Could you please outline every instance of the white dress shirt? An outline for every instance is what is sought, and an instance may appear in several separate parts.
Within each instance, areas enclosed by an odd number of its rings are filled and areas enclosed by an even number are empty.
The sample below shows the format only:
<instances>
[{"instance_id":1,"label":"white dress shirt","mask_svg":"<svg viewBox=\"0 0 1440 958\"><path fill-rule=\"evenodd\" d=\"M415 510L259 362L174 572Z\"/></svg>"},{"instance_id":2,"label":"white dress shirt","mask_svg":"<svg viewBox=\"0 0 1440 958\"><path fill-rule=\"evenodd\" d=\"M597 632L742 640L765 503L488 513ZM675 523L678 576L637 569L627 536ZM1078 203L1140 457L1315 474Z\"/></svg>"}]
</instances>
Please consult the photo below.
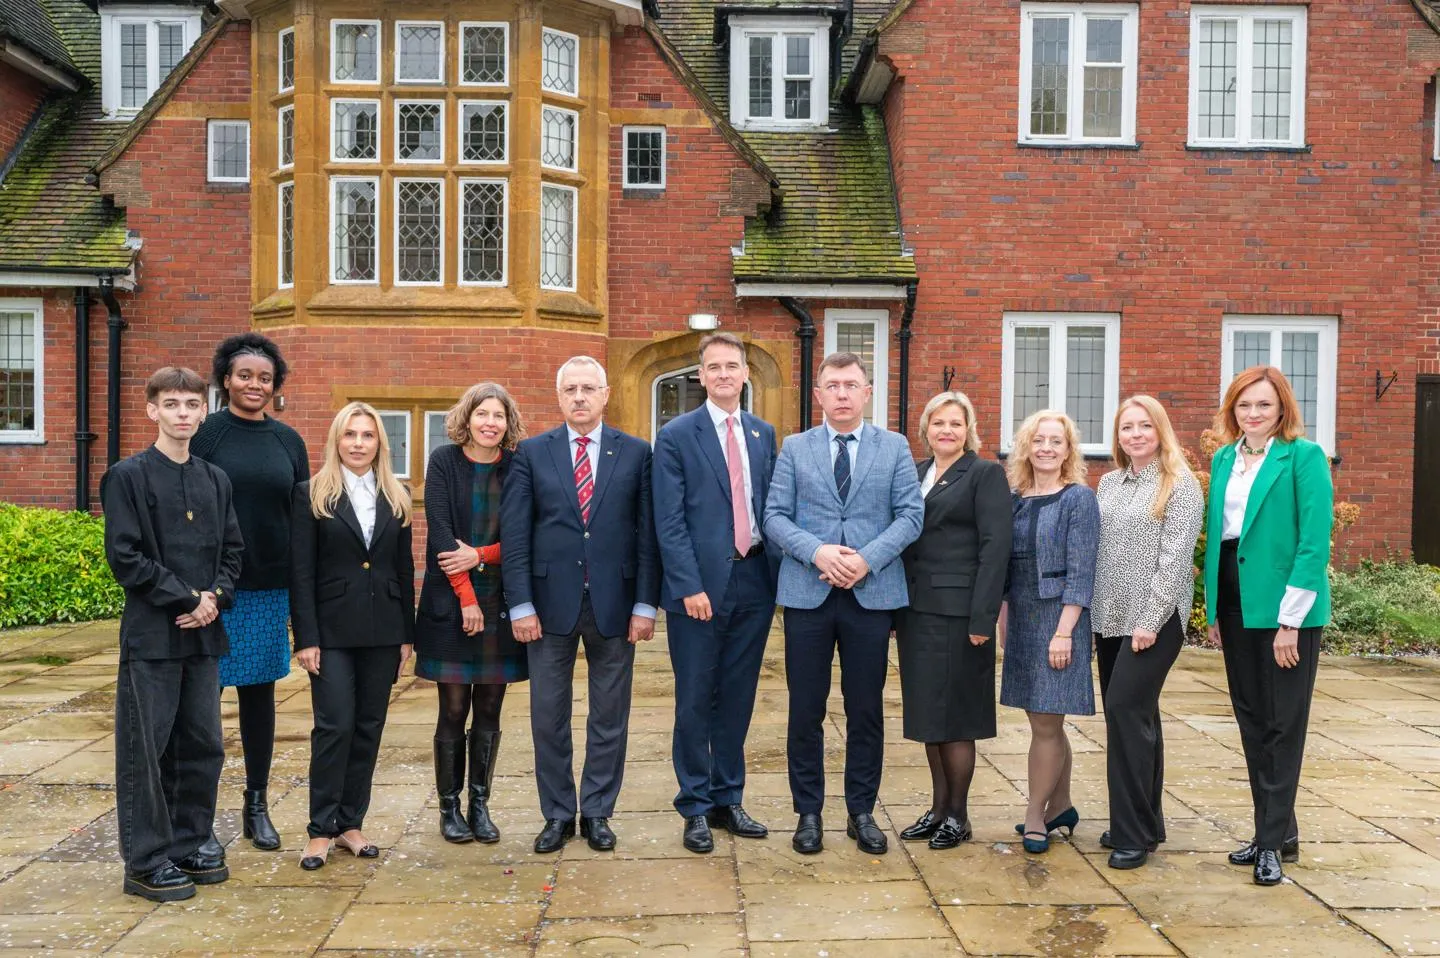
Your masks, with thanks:
<instances>
[{"instance_id":1,"label":"white dress shirt","mask_svg":"<svg viewBox=\"0 0 1440 958\"><path fill-rule=\"evenodd\" d=\"M754 506L754 493L743 420L739 409L733 414L726 412L707 398L705 406L714 424L722 453L728 468L729 464L728 439L728 419L733 415L735 419L735 428L738 445L746 499L746 509L750 519L751 543L758 543L762 541L762 534Z\"/></svg>"},{"instance_id":2,"label":"white dress shirt","mask_svg":"<svg viewBox=\"0 0 1440 958\"><path fill-rule=\"evenodd\" d=\"M921 482L921 492L922 498L928 495L929 491L933 488L937 480L937 470L936 463L932 460Z\"/></svg>"},{"instance_id":3,"label":"white dress shirt","mask_svg":"<svg viewBox=\"0 0 1440 958\"><path fill-rule=\"evenodd\" d=\"M1241 446L1244 440L1237 442L1234 464L1225 492L1222 532L1222 540L1239 539L1243 530L1250 493L1274 442L1273 437L1267 441L1261 456L1247 466ZM1278 619L1281 626L1299 628L1316 601L1317 594L1313 591L1287 585L1279 610Z\"/></svg>"},{"instance_id":4,"label":"white dress shirt","mask_svg":"<svg viewBox=\"0 0 1440 958\"><path fill-rule=\"evenodd\" d=\"M375 475L373 469L358 477L348 469L341 469L346 492L360 525L367 548L371 545L376 519L376 504L377 492Z\"/></svg>"},{"instance_id":5,"label":"white dress shirt","mask_svg":"<svg viewBox=\"0 0 1440 958\"><path fill-rule=\"evenodd\" d=\"M851 475L854 474L858 459L858 454L865 425L863 421L850 435L854 436L855 441L844 443L850 458ZM838 452L837 436L842 435L826 420L825 426L831 461L833 465Z\"/></svg>"}]
</instances>

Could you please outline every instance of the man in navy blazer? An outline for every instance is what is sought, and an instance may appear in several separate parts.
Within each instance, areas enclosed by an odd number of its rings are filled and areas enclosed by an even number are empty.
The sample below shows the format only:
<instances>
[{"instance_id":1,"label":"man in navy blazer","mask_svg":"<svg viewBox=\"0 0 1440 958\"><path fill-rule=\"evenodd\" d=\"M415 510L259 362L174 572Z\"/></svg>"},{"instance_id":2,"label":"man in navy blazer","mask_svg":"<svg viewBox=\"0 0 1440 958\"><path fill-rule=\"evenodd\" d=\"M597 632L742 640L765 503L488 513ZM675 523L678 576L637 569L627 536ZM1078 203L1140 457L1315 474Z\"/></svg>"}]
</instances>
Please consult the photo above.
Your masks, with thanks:
<instances>
[{"instance_id":1,"label":"man in navy blazer","mask_svg":"<svg viewBox=\"0 0 1440 958\"><path fill-rule=\"evenodd\" d=\"M675 723L671 750L679 787L674 806L685 819L682 843L691 851L708 854L714 847L711 824L743 837L765 838L769 830L746 813L741 803L745 779L744 744L750 724L767 636L774 614L778 550L766 553L760 522L776 456L774 428L739 408L748 370L742 341L730 333L716 333L701 340L699 377L708 399L702 406L671 421L656 436L653 473L655 523L663 567L661 605L667 612L668 642L675 679Z\"/></svg>"},{"instance_id":2,"label":"man in navy blazer","mask_svg":"<svg viewBox=\"0 0 1440 958\"><path fill-rule=\"evenodd\" d=\"M828 355L820 365L815 397L826 417L822 425L787 439L778 458L765 511L765 537L784 551L776 600L784 608L786 674L790 698L787 747L790 783L798 824L791 845L804 855L822 851L821 811L824 799L824 723L835 649L839 647L846 726L845 797L848 814L847 833L865 853L884 854L889 844L873 817L883 763L883 696L893 611L909 603L901 553L922 531L924 507L914 463L905 437L863 421L863 412L872 390L862 361L854 353Z\"/></svg>"},{"instance_id":3,"label":"man in navy blazer","mask_svg":"<svg viewBox=\"0 0 1440 958\"><path fill-rule=\"evenodd\" d=\"M623 777L631 696L635 643L652 638L659 592L659 573L651 499L651 450L647 443L602 423L609 392L604 368L590 356L570 358L557 372L557 393L565 425L519 443L503 487L501 509L502 577L516 641L527 643L531 690L531 720L540 803L546 824L534 843L536 853L557 852L575 832L577 797L572 765L571 705L574 666L580 641L584 642L589 684L586 753L579 796L580 830L595 850L613 850L616 838L609 825Z\"/></svg>"}]
</instances>

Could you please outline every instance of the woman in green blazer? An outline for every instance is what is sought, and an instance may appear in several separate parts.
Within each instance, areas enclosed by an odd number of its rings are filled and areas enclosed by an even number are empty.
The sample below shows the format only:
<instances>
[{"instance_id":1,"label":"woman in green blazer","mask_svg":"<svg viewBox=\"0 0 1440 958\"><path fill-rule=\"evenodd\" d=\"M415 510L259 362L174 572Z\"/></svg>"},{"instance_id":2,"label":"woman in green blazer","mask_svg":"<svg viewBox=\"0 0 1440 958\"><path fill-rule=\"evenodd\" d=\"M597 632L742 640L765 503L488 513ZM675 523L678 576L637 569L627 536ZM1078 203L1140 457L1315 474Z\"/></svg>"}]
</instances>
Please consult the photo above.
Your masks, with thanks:
<instances>
[{"instance_id":1,"label":"woman in green blazer","mask_svg":"<svg viewBox=\"0 0 1440 958\"><path fill-rule=\"evenodd\" d=\"M1281 861L1298 861L1298 831L1294 808L1323 629L1332 614L1328 573L1333 512L1333 489L1328 458L1320 446L1304 438L1304 421L1289 382L1277 368L1256 366L1238 375L1228 388L1215 423L1225 442L1212 460L1204 576L1210 639L1222 644L1230 694L1245 753L1254 807L1254 839L1229 857L1231 864L1252 866L1255 883L1274 885L1283 880Z\"/></svg>"}]
</instances>

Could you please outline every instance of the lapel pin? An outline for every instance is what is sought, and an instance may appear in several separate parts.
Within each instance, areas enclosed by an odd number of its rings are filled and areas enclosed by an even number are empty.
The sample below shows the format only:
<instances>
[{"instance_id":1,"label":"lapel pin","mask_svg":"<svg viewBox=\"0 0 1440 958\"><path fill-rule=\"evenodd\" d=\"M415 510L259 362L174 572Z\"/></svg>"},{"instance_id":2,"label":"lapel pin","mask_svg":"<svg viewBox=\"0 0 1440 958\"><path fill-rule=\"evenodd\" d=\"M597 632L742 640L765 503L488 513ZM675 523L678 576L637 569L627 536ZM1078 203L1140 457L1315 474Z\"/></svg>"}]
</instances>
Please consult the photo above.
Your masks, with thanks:
<instances>
[{"instance_id":1,"label":"lapel pin","mask_svg":"<svg viewBox=\"0 0 1440 958\"><path fill-rule=\"evenodd\" d=\"M760 435L759 430L751 430L752 437L759 439Z\"/></svg>"},{"instance_id":2,"label":"lapel pin","mask_svg":"<svg viewBox=\"0 0 1440 958\"><path fill-rule=\"evenodd\" d=\"M939 485L943 486L947 484L947 480L940 480Z\"/></svg>"},{"instance_id":3,"label":"lapel pin","mask_svg":"<svg viewBox=\"0 0 1440 958\"><path fill-rule=\"evenodd\" d=\"M613 456L613 450L606 450L606 455Z\"/></svg>"}]
</instances>

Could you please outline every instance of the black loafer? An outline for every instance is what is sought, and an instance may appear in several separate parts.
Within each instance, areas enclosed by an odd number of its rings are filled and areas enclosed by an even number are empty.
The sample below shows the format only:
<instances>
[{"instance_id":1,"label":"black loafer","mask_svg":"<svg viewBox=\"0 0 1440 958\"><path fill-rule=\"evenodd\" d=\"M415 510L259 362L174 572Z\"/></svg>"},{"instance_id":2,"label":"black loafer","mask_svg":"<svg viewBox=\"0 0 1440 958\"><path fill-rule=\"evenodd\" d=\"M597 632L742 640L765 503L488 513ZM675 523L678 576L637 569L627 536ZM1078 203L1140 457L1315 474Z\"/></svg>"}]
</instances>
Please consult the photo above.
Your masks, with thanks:
<instances>
[{"instance_id":1,"label":"black loafer","mask_svg":"<svg viewBox=\"0 0 1440 958\"><path fill-rule=\"evenodd\" d=\"M168 902L189 899L197 893L195 883L191 878L172 863L168 862L148 872L140 873L125 873L123 888L125 894L134 895L155 902Z\"/></svg>"},{"instance_id":2,"label":"black loafer","mask_svg":"<svg viewBox=\"0 0 1440 958\"><path fill-rule=\"evenodd\" d=\"M714 840L705 815L686 816L683 837L683 844L686 849L696 853L708 853L714 850Z\"/></svg>"},{"instance_id":3,"label":"black loafer","mask_svg":"<svg viewBox=\"0 0 1440 958\"><path fill-rule=\"evenodd\" d=\"M580 833L587 838L589 846L595 851L612 851L616 846L616 836L609 826L607 818L603 817L596 817L588 818L582 816L580 820Z\"/></svg>"},{"instance_id":4,"label":"black loafer","mask_svg":"<svg viewBox=\"0 0 1440 958\"><path fill-rule=\"evenodd\" d=\"M929 848L939 850L954 848L972 838L972 830L968 820L962 821L947 815L935 830L928 843Z\"/></svg>"},{"instance_id":5,"label":"black loafer","mask_svg":"<svg viewBox=\"0 0 1440 958\"><path fill-rule=\"evenodd\" d=\"M847 821L846 833L849 838L855 839L860 850L869 854L885 854L888 850L888 841L871 814L859 814L850 816Z\"/></svg>"},{"instance_id":6,"label":"black loafer","mask_svg":"<svg viewBox=\"0 0 1440 958\"><path fill-rule=\"evenodd\" d=\"M188 876L195 885L205 885L222 883L229 878L229 873L222 850L219 856L207 852L203 845L197 851L175 862L175 867Z\"/></svg>"},{"instance_id":7,"label":"black loafer","mask_svg":"<svg viewBox=\"0 0 1440 958\"><path fill-rule=\"evenodd\" d=\"M1227 856L1230 863L1239 866L1254 866L1257 861L1258 845L1252 841L1241 848ZM1294 863L1299 861L1299 840L1297 835L1283 842L1279 854L1280 860L1285 863Z\"/></svg>"},{"instance_id":8,"label":"black loafer","mask_svg":"<svg viewBox=\"0 0 1440 958\"><path fill-rule=\"evenodd\" d=\"M930 839L941 826L942 818L936 815L933 810L926 810L916 822L900 832L900 838L905 841L917 841Z\"/></svg>"},{"instance_id":9,"label":"black loafer","mask_svg":"<svg viewBox=\"0 0 1440 958\"><path fill-rule=\"evenodd\" d=\"M1279 884L1284 876L1279 853L1275 850L1259 849L1257 854L1253 872L1253 880L1256 885L1271 886Z\"/></svg>"},{"instance_id":10,"label":"black loafer","mask_svg":"<svg viewBox=\"0 0 1440 958\"><path fill-rule=\"evenodd\" d=\"M547 819L544 828L534 841L534 851L539 854L545 854L559 851L565 844L567 840L575 835L575 821L571 819Z\"/></svg>"},{"instance_id":11,"label":"black loafer","mask_svg":"<svg viewBox=\"0 0 1440 958\"><path fill-rule=\"evenodd\" d=\"M1110 854L1108 864L1111 869L1126 870L1138 868L1144 865L1148 858L1148 852L1143 849L1115 849Z\"/></svg>"},{"instance_id":12,"label":"black loafer","mask_svg":"<svg viewBox=\"0 0 1440 958\"><path fill-rule=\"evenodd\" d=\"M1099 841L1100 846L1107 849L1115 849L1109 829L1101 834ZM1151 853L1155 852L1158 847L1158 843L1150 843L1147 847L1147 851ZM1166 840L1162 837L1159 842L1162 843Z\"/></svg>"},{"instance_id":13,"label":"black loafer","mask_svg":"<svg viewBox=\"0 0 1440 958\"><path fill-rule=\"evenodd\" d=\"M813 813L799 815L797 827L792 838L792 846L797 853L804 854L815 854L823 851L823 838L821 816Z\"/></svg>"},{"instance_id":14,"label":"black loafer","mask_svg":"<svg viewBox=\"0 0 1440 958\"><path fill-rule=\"evenodd\" d=\"M706 816L709 825L713 828L721 828L738 837L753 838L767 838L768 828L748 815L740 803L728 806L718 806Z\"/></svg>"}]
</instances>

